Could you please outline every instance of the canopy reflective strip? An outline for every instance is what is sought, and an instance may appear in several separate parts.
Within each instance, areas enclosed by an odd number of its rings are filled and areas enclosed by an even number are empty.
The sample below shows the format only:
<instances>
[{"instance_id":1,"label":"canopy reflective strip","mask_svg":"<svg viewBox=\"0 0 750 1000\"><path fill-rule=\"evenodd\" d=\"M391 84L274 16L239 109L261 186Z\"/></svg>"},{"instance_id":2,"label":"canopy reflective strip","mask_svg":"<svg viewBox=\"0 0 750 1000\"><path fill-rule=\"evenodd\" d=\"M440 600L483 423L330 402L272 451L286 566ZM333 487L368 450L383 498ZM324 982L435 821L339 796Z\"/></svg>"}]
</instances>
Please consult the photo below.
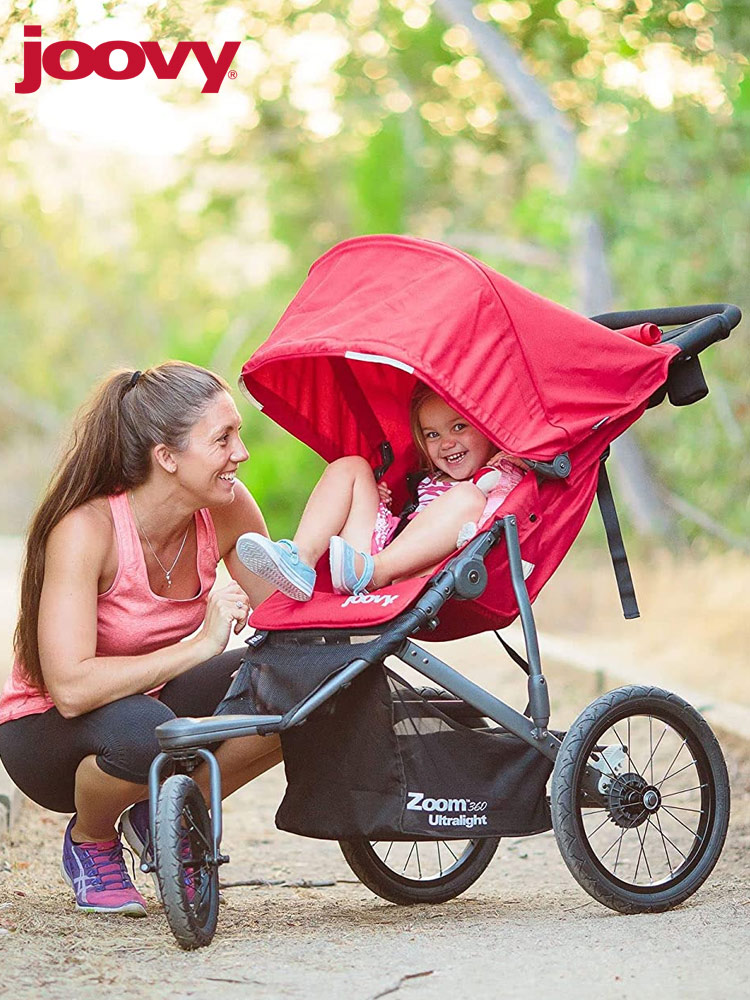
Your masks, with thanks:
<instances>
[{"instance_id":1,"label":"canopy reflective strip","mask_svg":"<svg viewBox=\"0 0 750 1000\"><path fill-rule=\"evenodd\" d=\"M238 387L242 395L255 407L260 411L263 411L264 407L249 391L244 380L241 376L238 382Z\"/></svg>"},{"instance_id":2,"label":"canopy reflective strip","mask_svg":"<svg viewBox=\"0 0 750 1000\"><path fill-rule=\"evenodd\" d=\"M363 353L351 351L345 351L345 357L349 359L372 362L389 365L405 371L410 374L414 371L413 367L403 362L384 356Z\"/></svg>"}]
</instances>

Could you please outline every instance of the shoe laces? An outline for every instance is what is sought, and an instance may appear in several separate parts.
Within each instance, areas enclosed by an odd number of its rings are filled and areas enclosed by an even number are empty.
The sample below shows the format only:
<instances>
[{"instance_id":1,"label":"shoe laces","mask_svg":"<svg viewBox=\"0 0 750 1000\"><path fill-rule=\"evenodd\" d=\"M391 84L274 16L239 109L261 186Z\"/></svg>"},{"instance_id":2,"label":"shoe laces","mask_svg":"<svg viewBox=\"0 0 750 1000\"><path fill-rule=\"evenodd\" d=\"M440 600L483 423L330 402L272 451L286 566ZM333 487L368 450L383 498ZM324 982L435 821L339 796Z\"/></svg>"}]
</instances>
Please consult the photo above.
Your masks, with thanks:
<instances>
[{"instance_id":1,"label":"shoe laces","mask_svg":"<svg viewBox=\"0 0 750 1000\"><path fill-rule=\"evenodd\" d=\"M133 888L132 882L128 872L123 853L123 846L119 840L81 844L75 845L76 851L80 853L87 876L93 884L105 890L123 888ZM128 850L132 862L133 858L132 853ZM134 865L132 873L135 877Z\"/></svg>"}]
</instances>

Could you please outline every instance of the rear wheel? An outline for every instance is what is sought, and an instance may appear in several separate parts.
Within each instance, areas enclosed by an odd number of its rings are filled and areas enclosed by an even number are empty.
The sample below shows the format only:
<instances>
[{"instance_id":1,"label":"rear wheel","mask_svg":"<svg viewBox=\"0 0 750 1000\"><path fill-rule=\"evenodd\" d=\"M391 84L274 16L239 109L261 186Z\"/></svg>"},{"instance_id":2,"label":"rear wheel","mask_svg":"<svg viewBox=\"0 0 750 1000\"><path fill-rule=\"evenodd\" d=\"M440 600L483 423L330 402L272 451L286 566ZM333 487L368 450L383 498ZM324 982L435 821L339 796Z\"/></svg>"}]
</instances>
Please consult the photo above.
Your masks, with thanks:
<instances>
[{"instance_id":1,"label":"rear wheel","mask_svg":"<svg viewBox=\"0 0 750 1000\"><path fill-rule=\"evenodd\" d=\"M592 896L610 908L627 913L664 911L681 903L700 887L712 870L722 850L729 819L729 781L722 752L708 724L686 701L661 689L632 686L618 689L596 700L579 717L568 732L557 756L551 784L552 821L561 853L572 874Z\"/></svg>"},{"instance_id":2,"label":"rear wheel","mask_svg":"<svg viewBox=\"0 0 750 1000\"><path fill-rule=\"evenodd\" d=\"M381 897L397 904L440 903L456 897L468 889L484 872L497 850L500 838L480 838L461 840L430 840L370 841L361 839L341 841L340 845L347 862L361 882ZM468 704L446 691L429 687L415 689L416 698L428 702L455 722L473 729L486 728L487 722ZM397 705L402 706L411 699L407 692L399 696Z\"/></svg>"},{"instance_id":3,"label":"rear wheel","mask_svg":"<svg viewBox=\"0 0 750 1000\"><path fill-rule=\"evenodd\" d=\"M181 947L189 950L210 944L217 926L219 898L217 865L212 859L214 854L210 818L206 804L196 783L188 775L174 775L167 779L160 791L156 820L155 856L159 886L169 926Z\"/></svg>"},{"instance_id":4,"label":"rear wheel","mask_svg":"<svg viewBox=\"0 0 750 1000\"><path fill-rule=\"evenodd\" d=\"M490 863L498 847L499 837L460 841L385 841L349 840L340 842L341 849L348 863L361 882L382 898L398 904L439 903L459 896L478 879Z\"/></svg>"}]
</instances>

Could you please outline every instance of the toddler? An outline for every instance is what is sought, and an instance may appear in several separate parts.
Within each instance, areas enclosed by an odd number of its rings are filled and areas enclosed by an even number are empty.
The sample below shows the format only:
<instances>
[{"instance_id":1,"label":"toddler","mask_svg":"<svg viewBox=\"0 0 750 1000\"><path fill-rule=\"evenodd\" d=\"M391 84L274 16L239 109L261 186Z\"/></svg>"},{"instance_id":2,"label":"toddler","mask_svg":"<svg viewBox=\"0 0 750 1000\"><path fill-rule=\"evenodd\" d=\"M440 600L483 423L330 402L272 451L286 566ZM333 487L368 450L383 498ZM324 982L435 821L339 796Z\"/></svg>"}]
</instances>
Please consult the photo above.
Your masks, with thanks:
<instances>
[{"instance_id":1,"label":"toddler","mask_svg":"<svg viewBox=\"0 0 750 1000\"><path fill-rule=\"evenodd\" d=\"M412 433L424 474L417 485L415 505L404 518L391 513L391 492L384 480L376 484L373 471L366 459L354 455L333 461L326 469L308 501L293 540L272 541L258 533L242 534L237 543L237 554L246 567L293 599L305 601L313 595L316 577L314 566L328 549L334 591L343 594L360 594L430 569L471 537L478 523L499 506L524 475L524 462L498 451L493 443L430 389L419 382L412 396L410 410Z\"/></svg>"}]
</instances>

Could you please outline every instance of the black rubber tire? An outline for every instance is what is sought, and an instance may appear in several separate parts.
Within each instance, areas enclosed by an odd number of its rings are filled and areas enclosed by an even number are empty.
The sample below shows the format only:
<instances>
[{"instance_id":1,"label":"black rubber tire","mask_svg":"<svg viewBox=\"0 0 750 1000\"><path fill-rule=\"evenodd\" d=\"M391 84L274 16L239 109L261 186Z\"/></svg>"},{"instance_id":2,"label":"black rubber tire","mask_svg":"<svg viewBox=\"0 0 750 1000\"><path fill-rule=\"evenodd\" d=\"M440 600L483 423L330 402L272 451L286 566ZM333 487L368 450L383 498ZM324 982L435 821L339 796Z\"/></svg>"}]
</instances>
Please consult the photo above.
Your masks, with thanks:
<instances>
[{"instance_id":1,"label":"black rubber tire","mask_svg":"<svg viewBox=\"0 0 750 1000\"><path fill-rule=\"evenodd\" d=\"M551 805L553 825L561 855L574 877L589 894L609 908L624 913L661 912L681 904L703 884L720 856L728 827L730 800L728 775L722 752L710 727L694 708L678 696L658 688L629 685L607 693L586 708L567 732L557 757L551 781ZM634 795L635 805L628 805L632 821L616 822L611 797L602 797L603 824L581 805L581 784L584 768L595 759L601 760L601 738L613 726L627 727L627 740L631 740L631 721L638 732L645 732L644 718L649 718L649 746L627 746L627 766L631 773L618 780L643 783ZM695 831L677 817L676 821L692 836L673 871L668 845L674 842L665 836L658 815L664 806L664 821L676 814L664 805L665 794L660 791L652 814L637 799L649 787L659 789L664 783L692 766L699 784L671 794L680 796L697 791L699 808L682 808L687 823L697 823ZM634 872L630 882L616 876L617 858L611 872L597 853L589 839L608 821L629 832L643 824L646 818ZM660 782L649 785L648 778L655 783L652 720L658 720L671 730L688 750L691 761L671 774L671 765ZM646 863L651 884L637 883L641 855L646 856L645 843L649 823L656 832L651 839L663 848L670 874L657 880ZM592 834L587 831L584 816L598 824ZM650 753L641 770L635 762ZM627 833L620 833L620 846ZM687 814L696 814L701 818L693 819Z\"/></svg>"},{"instance_id":2,"label":"black rubber tire","mask_svg":"<svg viewBox=\"0 0 750 1000\"><path fill-rule=\"evenodd\" d=\"M180 774L169 777L160 790L156 817L155 854L158 882L168 923L178 943L183 949L191 950L210 944L217 926L219 901L218 866L210 861L212 850L211 822L205 801L197 785L188 775ZM192 878L195 892L192 900L188 898L185 882L184 859L182 855L182 837L187 832L190 838L191 861L200 863L193 866Z\"/></svg>"},{"instance_id":3,"label":"black rubber tire","mask_svg":"<svg viewBox=\"0 0 750 1000\"><path fill-rule=\"evenodd\" d=\"M348 864L359 880L376 894L393 903L408 905L423 903L436 904L455 898L468 889L484 872L497 850L500 838L483 838L471 841L457 863L446 874L424 881L410 878L392 869L380 858L369 840L360 839L340 841L341 850ZM413 841L412 843L429 845L429 841Z\"/></svg>"}]
</instances>

